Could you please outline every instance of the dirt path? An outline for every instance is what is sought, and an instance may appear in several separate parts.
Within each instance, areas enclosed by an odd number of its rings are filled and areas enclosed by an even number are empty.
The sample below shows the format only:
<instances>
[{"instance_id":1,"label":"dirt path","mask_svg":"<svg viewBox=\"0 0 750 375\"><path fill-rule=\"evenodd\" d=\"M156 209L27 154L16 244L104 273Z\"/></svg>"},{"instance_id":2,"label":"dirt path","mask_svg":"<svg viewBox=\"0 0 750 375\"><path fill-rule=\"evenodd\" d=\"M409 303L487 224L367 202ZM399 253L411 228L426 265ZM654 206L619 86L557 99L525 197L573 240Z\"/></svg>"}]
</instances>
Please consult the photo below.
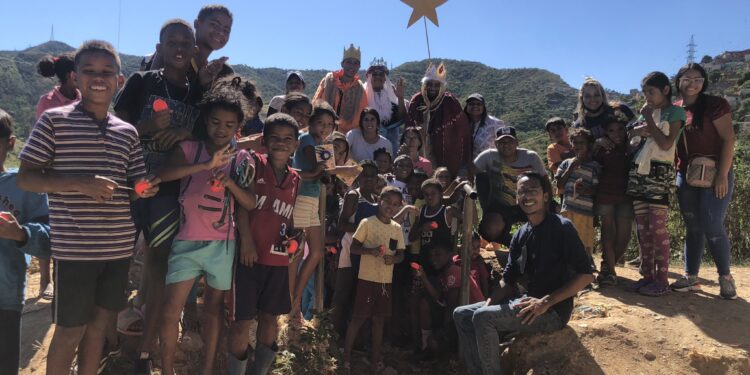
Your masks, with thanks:
<instances>
[{"instance_id":1,"label":"dirt path","mask_svg":"<svg viewBox=\"0 0 750 375\"><path fill-rule=\"evenodd\" d=\"M750 374L750 267L735 267L733 271L739 294L738 300L728 301L716 298L719 289L712 267L706 266L702 274L712 279L703 281L703 291L696 293L675 293L659 298L650 298L627 292L624 287L638 277L636 268L617 269L621 277L619 286L601 289L584 294L577 302L577 312L565 330L549 335L521 339L504 356L508 364L514 367L517 373L573 374ZM27 313L23 314L21 374L44 374L47 349L52 333L50 303L28 300ZM411 361L409 353L393 349L386 349L385 353L387 365L398 374L464 374L455 358L447 358L437 362L420 365ZM37 295L38 274L30 274L28 296ZM355 373L366 373L367 365L362 360L365 355L360 355L354 364ZM128 365L104 372L111 374L129 374ZM186 359L191 362L197 357L191 354Z\"/></svg>"}]
</instances>

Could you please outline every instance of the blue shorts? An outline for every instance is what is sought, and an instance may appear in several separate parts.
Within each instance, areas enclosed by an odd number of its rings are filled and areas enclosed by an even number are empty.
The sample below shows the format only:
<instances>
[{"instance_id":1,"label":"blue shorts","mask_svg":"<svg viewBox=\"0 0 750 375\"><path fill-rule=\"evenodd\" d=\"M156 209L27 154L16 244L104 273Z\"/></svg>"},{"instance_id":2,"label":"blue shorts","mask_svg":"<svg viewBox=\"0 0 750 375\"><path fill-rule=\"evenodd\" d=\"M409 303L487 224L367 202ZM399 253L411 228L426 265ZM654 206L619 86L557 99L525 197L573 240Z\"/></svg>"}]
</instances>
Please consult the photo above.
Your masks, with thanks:
<instances>
[{"instance_id":1,"label":"blue shorts","mask_svg":"<svg viewBox=\"0 0 750 375\"><path fill-rule=\"evenodd\" d=\"M166 276L166 284L172 284L188 280L193 280L200 276L204 276L209 287L219 290L229 290L232 283L232 269L235 253L235 241L194 241L174 240L168 260L168 270Z\"/></svg>"},{"instance_id":2,"label":"blue shorts","mask_svg":"<svg viewBox=\"0 0 750 375\"><path fill-rule=\"evenodd\" d=\"M172 195L165 194L143 199L138 199L131 203L131 213L137 230L143 233L147 244L149 248L154 248L162 246L171 246L173 240L179 229L180 208L177 195Z\"/></svg>"}]
</instances>

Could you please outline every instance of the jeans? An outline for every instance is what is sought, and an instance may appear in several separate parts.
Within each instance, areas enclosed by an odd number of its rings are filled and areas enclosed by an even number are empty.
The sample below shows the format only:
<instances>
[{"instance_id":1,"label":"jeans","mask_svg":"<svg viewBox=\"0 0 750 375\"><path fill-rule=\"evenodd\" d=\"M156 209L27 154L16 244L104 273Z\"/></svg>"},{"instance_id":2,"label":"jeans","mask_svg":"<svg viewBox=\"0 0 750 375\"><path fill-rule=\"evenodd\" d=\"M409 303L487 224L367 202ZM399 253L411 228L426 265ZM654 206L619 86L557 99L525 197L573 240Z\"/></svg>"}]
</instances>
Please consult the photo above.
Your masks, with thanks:
<instances>
[{"instance_id":1,"label":"jeans","mask_svg":"<svg viewBox=\"0 0 750 375\"><path fill-rule=\"evenodd\" d=\"M521 324L522 319L516 316L521 309L515 306L520 302L522 297L502 304L484 307L485 302L479 302L475 304L457 307L454 311L453 315L458 334L461 354L469 374L474 375L494 375L501 374L499 346L501 338L511 333L530 333L549 332L563 328L564 324L556 312L551 309L537 319L530 325Z\"/></svg>"},{"instance_id":2,"label":"jeans","mask_svg":"<svg viewBox=\"0 0 750 375\"><path fill-rule=\"evenodd\" d=\"M690 275L698 275L707 239L709 249L716 264L719 276L730 274L730 245L724 222L729 204L731 202L734 184L734 175L731 169L728 175L728 188L727 195L721 199L716 198L713 188L697 188L688 185L683 172L678 172L676 180L678 198L680 209L686 228L686 233L684 249L685 272Z\"/></svg>"}]
</instances>

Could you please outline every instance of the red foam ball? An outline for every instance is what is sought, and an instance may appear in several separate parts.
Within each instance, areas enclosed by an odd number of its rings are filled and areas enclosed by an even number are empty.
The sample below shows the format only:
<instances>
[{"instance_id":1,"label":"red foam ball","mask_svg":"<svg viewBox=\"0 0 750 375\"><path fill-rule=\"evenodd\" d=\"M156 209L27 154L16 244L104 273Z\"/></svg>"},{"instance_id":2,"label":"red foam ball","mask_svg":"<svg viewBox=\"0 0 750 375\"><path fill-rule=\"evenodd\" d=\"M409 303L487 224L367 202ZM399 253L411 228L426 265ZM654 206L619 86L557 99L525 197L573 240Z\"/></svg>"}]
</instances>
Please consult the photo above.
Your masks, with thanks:
<instances>
[{"instance_id":1,"label":"red foam ball","mask_svg":"<svg viewBox=\"0 0 750 375\"><path fill-rule=\"evenodd\" d=\"M434 221L430 222L430 228L433 229L433 230L438 228L438 223Z\"/></svg>"},{"instance_id":2,"label":"red foam ball","mask_svg":"<svg viewBox=\"0 0 750 375\"><path fill-rule=\"evenodd\" d=\"M146 181L140 181L135 185L134 190L137 195L142 196L147 189L151 187L150 183Z\"/></svg>"},{"instance_id":3,"label":"red foam ball","mask_svg":"<svg viewBox=\"0 0 750 375\"><path fill-rule=\"evenodd\" d=\"M295 254L298 249L298 243L296 240L292 239L293 240L288 241L287 246L287 250L288 254Z\"/></svg>"},{"instance_id":4,"label":"red foam ball","mask_svg":"<svg viewBox=\"0 0 750 375\"><path fill-rule=\"evenodd\" d=\"M411 263L411 268L415 270L420 270L421 268L421 267L418 263L414 262Z\"/></svg>"},{"instance_id":5,"label":"red foam ball","mask_svg":"<svg viewBox=\"0 0 750 375\"><path fill-rule=\"evenodd\" d=\"M154 112L160 112L169 109L168 105L164 100L160 99L156 99L153 103L152 107Z\"/></svg>"},{"instance_id":6,"label":"red foam ball","mask_svg":"<svg viewBox=\"0 0 750 375\"><path fill-rule=\"evenodd\" d=\"M212 180L211 183L211 191L217 193L221 192L224 188L221 184L220 180Z\"/></svg>"}]
</instances>

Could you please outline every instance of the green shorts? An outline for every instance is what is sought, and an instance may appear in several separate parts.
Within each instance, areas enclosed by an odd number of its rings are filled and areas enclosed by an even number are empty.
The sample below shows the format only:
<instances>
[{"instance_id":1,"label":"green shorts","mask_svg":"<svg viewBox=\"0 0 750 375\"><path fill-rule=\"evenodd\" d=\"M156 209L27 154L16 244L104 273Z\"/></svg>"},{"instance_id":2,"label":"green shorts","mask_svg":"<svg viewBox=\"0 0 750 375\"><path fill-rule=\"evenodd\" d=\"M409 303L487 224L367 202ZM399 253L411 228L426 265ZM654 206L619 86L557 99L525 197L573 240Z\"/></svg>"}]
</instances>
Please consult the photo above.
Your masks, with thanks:
<instances>
[{"instance_id":1,"label":"green shorts","mask_svg":"<svg viewBox=\"0 0 750 375\"><path fill-rule=\"evenodd\" d=\"M205 276L206 282L210 287L219 290L229 290L231 286L233 263L235 255L235 241L196 241L174 240L168 260L168 269L166 277L166 284L172 284L188 280L193 280L200 276Z\"/></svg>"}]
</instances>

